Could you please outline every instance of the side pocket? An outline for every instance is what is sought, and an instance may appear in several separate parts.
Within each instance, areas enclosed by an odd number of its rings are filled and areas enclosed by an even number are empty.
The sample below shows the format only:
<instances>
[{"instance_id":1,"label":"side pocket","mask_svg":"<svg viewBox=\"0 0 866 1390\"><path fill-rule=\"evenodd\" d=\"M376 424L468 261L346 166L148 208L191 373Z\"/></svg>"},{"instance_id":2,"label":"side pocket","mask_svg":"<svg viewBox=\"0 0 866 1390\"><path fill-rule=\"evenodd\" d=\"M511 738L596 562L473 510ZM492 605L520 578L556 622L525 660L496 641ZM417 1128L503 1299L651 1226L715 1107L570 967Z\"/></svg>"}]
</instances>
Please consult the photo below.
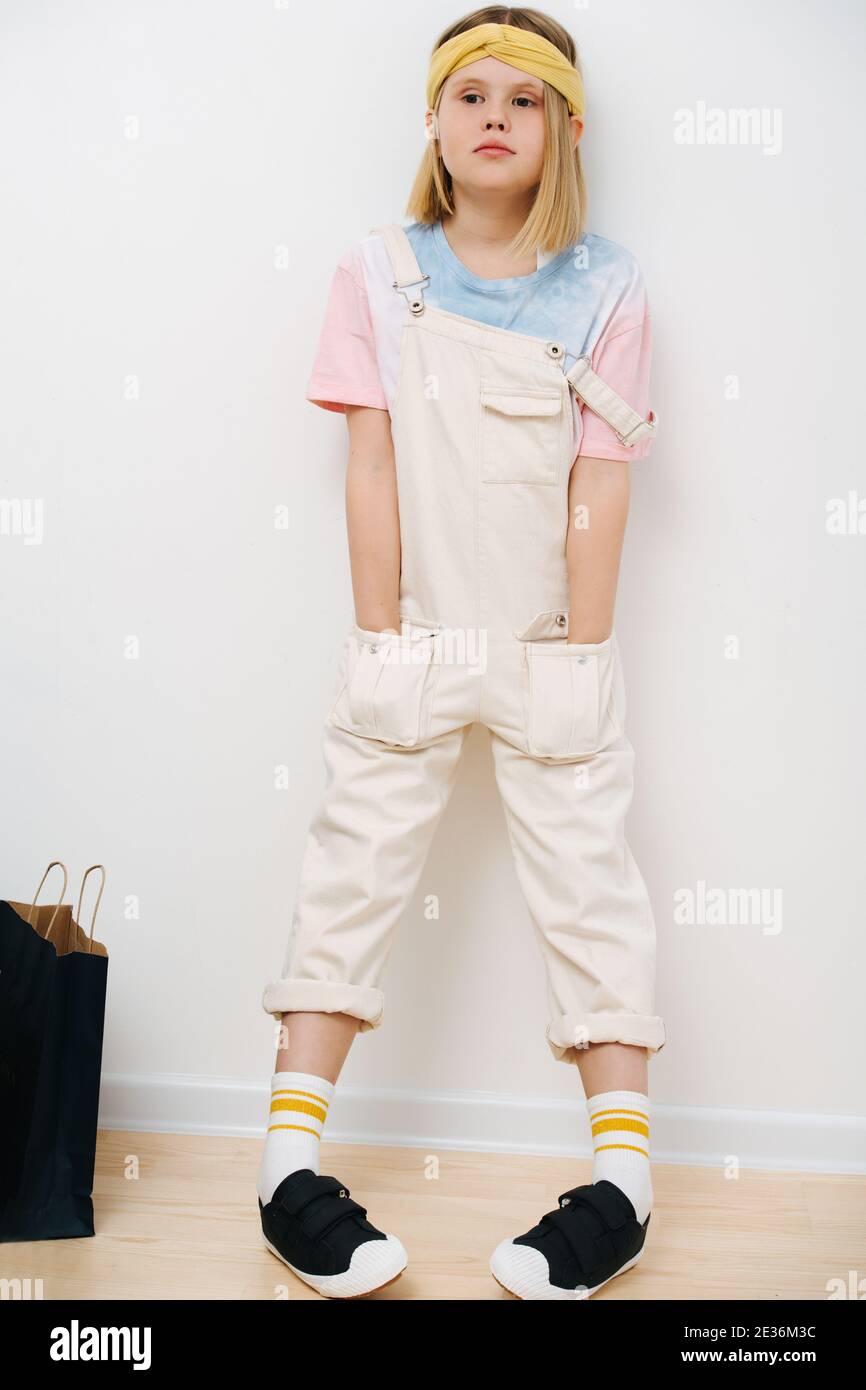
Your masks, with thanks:
<instances>
[{"instance_id":1,"label":"side pocket","mask_svg":"<svg viewBox=\"0 0 866 1390\"><path fill-rule=\"evenodd\" d=\"M612 692L610 708L611 719L614 725L617 737L622 737L625 733L627 705L625 679L618 644L614 633L613 638L612 669Z\"/></svg>"},{"instance_id":2,"label":"side pocket","mask_svg":"<svg viewBox=\"0 0 866 1390\"><path fill-rule=\"evenodd\" d=\"M614 669L613 635L601 643L569 643L564 639L529 641L525 644L525 708L527 749L534 756L555 759L568 759L593 755L600 750L610 729L608 714L612 696Z\"/></svg>"},{"instance_id":3,"label":"side pocket","mask_svg":"<svg viewBox=\"0 0 866 1390\"><path fill-rule=\"evenodd\" d=\"M335 712L340 702L344 699L349 677L349 652L353 634L349 633L344 638L338 661L330 707L325 722L333 722Z\"/></svg>"},{"instance_id":4,"label":"side pocket","mask_svg":"<svg viewBox=\"0 0 866 1390\"><path fill-rule=\"evenodd\" d=\"M430 630L416 630L409 633L373 633L355 626L347 639L345 680L329 716L332 722L352 733L395 747L413 747L427 739L432 715L432 701L440 665L435 659L435 633Z\"/></svg>"}]
</instances>

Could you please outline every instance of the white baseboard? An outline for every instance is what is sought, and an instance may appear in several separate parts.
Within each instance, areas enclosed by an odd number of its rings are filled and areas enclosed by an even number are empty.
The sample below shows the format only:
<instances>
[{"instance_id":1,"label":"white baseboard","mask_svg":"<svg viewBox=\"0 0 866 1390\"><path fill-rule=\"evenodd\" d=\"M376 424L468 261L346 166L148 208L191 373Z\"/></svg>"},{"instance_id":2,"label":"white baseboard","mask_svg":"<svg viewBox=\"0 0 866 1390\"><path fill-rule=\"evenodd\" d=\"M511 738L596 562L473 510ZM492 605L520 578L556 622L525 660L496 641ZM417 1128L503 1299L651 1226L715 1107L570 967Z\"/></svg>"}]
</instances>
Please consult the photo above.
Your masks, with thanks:
<instances>
[{"instance_id":1,"label":"white baseboard","mask_svg":"<svg viewBox=\"0 0 866 1390\"><path fill-rule=\"evenodd\" d=\"M430 1152L447 1149L591 1158L592 1148L583 1101L544 1100L491 1092L439 1092L369 1088L339 1084L333 1100L324 1137L325 1142L418 1148ZM826 1173L866 1174L866 1117L666 1105L652 1101L652 1162L720 1166L735 1158L743 1168ZM99 1114L99 1129L220 1135L264 1140L270 1084L180 1075L104 1075L102 1079Z\"/></svg>"}]
</instances>

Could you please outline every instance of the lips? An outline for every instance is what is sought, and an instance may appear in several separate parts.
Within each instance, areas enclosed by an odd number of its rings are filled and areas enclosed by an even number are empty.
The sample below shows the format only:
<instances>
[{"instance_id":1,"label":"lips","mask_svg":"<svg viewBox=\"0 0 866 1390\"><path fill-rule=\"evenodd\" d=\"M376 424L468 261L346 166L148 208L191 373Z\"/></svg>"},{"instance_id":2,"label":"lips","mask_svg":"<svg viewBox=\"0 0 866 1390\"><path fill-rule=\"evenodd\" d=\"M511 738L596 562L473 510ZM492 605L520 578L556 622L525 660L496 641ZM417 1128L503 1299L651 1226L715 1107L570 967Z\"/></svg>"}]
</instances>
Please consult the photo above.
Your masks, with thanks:
<instances>
[{"instance_id":1,"label":"lips","mask_svg":"<svg viewBox=\"0 0 866 1390\"><path fill-rule=\"evenodd\" d=\"M475 152L495 151L505 153L515 153L510 148L495 142L489 142L476 147Z\"/></svg>"}]
</instances>

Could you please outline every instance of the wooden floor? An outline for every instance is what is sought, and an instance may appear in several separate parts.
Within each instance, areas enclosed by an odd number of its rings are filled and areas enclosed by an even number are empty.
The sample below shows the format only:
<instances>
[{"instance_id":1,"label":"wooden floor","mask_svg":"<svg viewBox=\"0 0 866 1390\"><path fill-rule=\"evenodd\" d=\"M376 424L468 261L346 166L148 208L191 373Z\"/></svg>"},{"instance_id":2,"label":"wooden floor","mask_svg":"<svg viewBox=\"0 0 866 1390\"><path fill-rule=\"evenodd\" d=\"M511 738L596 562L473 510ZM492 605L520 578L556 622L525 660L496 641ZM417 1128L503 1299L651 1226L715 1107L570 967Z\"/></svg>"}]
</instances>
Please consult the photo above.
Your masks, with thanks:
<instances>
[{"instance_id":1,"label":"wooden floor","mask_svg":"<svg viewBox=\"0 0 866 1390\"><path fill-rule=\"evenodd\" d=\"M0 1277L41 1278L43 1299L315 1299L319 1297L262 1245L255 1186L262 1141L200 1136L99 1131L94 1194L97 1234L91 1238L0 1245ZM715 1168L653 1164L654 1206L645 1253L638 1265L607 1285L593 1300L612 1299L828 1299L828 1282L866 1271L866 1177L748 1171L732 1181ZM409 1254L409 1267L398 1280L372 1299L511 1299L488 1272L488 1257L500 1239L524 1232L555 1206L558 1193L591 1178L591 1161L465 1152L322 1144L321 1172L338 1175L378 1228L398 1234Z\"/></svg>"}]
</instances>

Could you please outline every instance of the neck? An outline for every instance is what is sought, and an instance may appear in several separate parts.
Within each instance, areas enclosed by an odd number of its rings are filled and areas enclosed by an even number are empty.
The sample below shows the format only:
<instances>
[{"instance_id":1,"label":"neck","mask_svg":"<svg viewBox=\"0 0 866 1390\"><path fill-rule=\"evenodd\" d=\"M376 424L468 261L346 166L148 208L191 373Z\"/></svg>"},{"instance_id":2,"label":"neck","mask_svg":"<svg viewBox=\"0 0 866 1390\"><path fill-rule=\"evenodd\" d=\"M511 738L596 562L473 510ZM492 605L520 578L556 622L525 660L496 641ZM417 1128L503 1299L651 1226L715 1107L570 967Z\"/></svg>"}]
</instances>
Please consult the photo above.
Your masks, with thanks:
<instances>
[{"instance_id":1,"label":"neck","mask_svg":"<svg viewBox=\"0 0 866 1390\"><path fill-rule=\"evenodd\" d=\"M501 260L506 254L506 249L526 220L532 203L528 199L516 201L513 195L475 195L470 191L454 189L455 213L442 219L452 245L468 254L483 258L486 254L495 256ZM527 256L520 258L520 263L526 263Z\"/></svg>"}]
</instances>

